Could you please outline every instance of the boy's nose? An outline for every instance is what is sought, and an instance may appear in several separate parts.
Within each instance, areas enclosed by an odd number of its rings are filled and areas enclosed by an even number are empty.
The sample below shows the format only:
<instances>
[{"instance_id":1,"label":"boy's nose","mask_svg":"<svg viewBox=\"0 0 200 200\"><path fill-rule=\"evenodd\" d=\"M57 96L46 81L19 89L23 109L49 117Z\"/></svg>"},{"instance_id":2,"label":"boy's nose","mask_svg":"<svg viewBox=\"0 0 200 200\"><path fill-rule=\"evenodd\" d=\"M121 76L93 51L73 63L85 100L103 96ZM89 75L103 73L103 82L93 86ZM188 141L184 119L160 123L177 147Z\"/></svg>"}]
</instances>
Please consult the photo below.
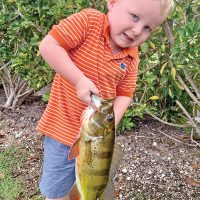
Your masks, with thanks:
<instances>
[{"instance_id":1,"label":"boy's nose","mask_svg":"<svg viewBox=\"0 0 200 200\"><path fill-rule=\"evenodd\" d=\"M135 36L140 35L141 34L143 29L142 25L139 24L135 25L132 29L132 30Z\"/></svg>"}]
</instances>

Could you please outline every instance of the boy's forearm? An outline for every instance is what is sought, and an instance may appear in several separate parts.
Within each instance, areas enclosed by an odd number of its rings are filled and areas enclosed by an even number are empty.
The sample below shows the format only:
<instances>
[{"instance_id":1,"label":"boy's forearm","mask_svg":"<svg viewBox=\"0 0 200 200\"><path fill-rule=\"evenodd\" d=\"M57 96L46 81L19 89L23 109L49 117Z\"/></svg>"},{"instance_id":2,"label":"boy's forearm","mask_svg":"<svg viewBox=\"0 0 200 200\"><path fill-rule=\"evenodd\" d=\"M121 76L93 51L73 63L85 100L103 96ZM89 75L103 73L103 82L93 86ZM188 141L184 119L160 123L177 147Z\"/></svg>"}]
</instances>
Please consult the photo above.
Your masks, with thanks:
<instances>
[{"instance_id":1,"label":"boy's forearm","mask_svg":"<svg viewBox=\"0 0 200 200\"><path fill-rule=\"evenodd\" d=\"M114 101L114 105L115 121L115 126L117 127L118 124L123 116L127 109L130 105L132 101L132 98L125 96L117 96Z\"/></svg>"},{"instance_id":2,"label":"boy's forearm","mask_svg":"<svg viewBox=\"0 0 200 200\"><path fill-rule=\"evenodd\" d=\"M67 53L65 49L62 48L52 36L48 35L42 40L42 41L39 47L40 52L45 61L59 74L61 75L71 83L71 84L76 85L76 84L84 75L81 71L81 70L77 68L75 64L73 63L71 59Z\"/></svg>"}]
</instances>

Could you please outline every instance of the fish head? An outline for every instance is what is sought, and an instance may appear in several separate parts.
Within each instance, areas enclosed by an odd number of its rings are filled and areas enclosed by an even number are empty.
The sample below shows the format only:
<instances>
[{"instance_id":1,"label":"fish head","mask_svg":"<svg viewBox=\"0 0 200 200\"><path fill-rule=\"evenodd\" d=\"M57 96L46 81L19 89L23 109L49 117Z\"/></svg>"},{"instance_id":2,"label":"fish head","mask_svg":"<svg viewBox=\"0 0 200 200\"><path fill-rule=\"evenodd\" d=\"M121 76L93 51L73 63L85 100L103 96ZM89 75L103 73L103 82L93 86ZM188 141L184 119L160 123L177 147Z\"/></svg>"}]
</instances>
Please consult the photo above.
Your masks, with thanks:
<instances>
[{"instance_id":1,"label":"fish head","mask_svg":"<svg viewBox=\"0 0 200 200\"><path fill-rule=\"evenodd\" d=\"M115 126L114 114L113 107L114 102L114 98L106 98L106 99L98 97L97 95L93 94L91 96L91 105L84 111L82 116L81 118L82 126L87 133L88 134L92 136L103 136L105 132L105 129L109 129L113 130Z\"/></svg>"}]
</instances>

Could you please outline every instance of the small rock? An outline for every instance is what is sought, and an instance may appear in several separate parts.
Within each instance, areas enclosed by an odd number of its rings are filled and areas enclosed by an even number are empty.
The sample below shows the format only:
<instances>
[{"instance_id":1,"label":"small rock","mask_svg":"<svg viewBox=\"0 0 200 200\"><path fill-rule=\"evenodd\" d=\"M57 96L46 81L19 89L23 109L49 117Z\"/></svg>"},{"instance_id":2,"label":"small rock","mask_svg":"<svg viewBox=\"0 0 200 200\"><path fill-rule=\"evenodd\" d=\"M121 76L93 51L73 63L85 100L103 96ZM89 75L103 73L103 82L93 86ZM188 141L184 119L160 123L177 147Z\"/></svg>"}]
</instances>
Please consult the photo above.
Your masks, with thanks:
<instances>
[{"instance_id":1,"label":"small rock","mask_svg":"<svg viewBox=\"0 0 200 200\"><path fill-rule=\"evenodd\" d=\"M21 137L23 133L23 131L21 131L16 133L15 134L15 138L17 139Z\"/></svg>"},{"instance_id":2,"label":"small rock","mask_svg":"<svg viewBox=\"0 0 200 200\"><path fill-rule=\"evenodd\" d=\"M20 117L19 121L24 121L26 119L24 117Z\"/></svg>"},{"instance_id":3,"label":"small rock","mask_svg":"<svg viewBox=\"0 0 200 200\"><path fill-rule=\"evenodd\" d=\"M122 171L122 173L126 174L127 173L127 169L125 168L123 168Z\"/></svg>"},{"instance_id":4,"label":"small rock","mask_svg":"<svg viewBox=\"0 0 200 200\"><path fill-rule=\"evenodd\" d=\"M157 147L157 143L155 142L153 142L152 145L153 147Z\"/></svg>"},{"instance_id":5,"label":"small rock","mask_svg":"<svg viewBox=\"0 0 200 200\"><path fill-rule=\"evenodd\" d=\"M161 178L165 177L165 174L161 174Z\"/></svg>"}]
</instances>

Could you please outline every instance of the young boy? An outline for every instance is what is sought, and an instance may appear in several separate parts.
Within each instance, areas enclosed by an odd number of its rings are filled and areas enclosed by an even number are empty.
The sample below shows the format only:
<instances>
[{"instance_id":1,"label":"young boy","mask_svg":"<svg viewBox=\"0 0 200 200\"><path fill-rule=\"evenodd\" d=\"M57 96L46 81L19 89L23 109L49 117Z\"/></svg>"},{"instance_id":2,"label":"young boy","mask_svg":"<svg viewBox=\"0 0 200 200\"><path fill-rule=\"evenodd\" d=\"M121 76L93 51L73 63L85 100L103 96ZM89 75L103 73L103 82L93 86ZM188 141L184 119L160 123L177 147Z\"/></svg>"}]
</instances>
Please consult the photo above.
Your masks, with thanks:
<instances>
[{"instance_id":1,"label":"young boy","mask_svg":"<svg viewBox=\"0 0 200 200\"><path fill-rule=\"evenodd\" d=\"M80 126L80 116L83 111L91 101L90 94L94 93L103 98L115 97L114 107L116 127L131 102L136 85L136 80L138 68L138 46L144 42L157 27L161 25L171 11L174 5L173 0L110 0L108 3L108 14L106 15L94 9L86 9L63 20L59 24L54 26L47 36L43 39L39 47L41 54L46 61L56 72L48 105L36 129L45 135L44 148L44 156L43 171L40 186L40 190L47 200L53 199L60 200L65 200L67 195L75 181L74 160L69 161L67 158L69 149L75 140L79 132Z\"/></svg>"}]
</instances>

